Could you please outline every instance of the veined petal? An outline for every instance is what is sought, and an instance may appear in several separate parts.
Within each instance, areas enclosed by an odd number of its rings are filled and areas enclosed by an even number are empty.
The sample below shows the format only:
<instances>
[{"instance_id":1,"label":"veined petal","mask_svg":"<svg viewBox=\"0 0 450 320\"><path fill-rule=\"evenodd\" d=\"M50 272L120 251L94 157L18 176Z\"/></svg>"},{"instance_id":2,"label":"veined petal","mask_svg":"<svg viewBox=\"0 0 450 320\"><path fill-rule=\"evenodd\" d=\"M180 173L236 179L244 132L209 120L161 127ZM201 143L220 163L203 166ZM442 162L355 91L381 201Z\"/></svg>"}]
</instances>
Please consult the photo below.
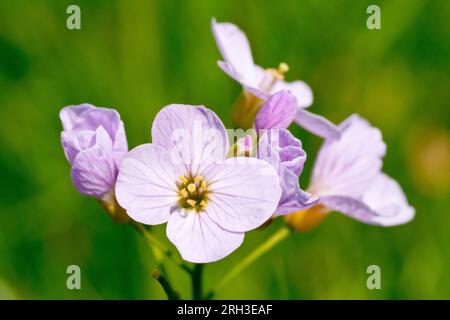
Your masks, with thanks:
<instances>
[{"instance_id":1,"label":"veined petal","mask_svg":"<svg viewBox=\"0 0 450 320\"><path fill-rule=\"evenodd\" d=\"M205 210L209 217L224 229L236 232L244 232L257 228L270 218L275 211L281 195L281 190L278 175L274 168L265 161L254 158L236 157L227 159L223 165L215 166L209 175L212 179L208 186L210 193Z\"/></svg>"},{"instance_id":2,"label":"veined petal","mask_svg":"<svg viewBox=\"0 0 450 320\"><path fill-rule=\"evenodd\" d=\"M295 117L295 122L300 126L304 128L310 132L322 138L330 140L337 139L340 137L341 131L338 126L337 126L324 117L314 114L306 110L299 108Z\"/></svg>"},{"instance_id":3,"label":"veined petal","mask_svg":"<svg viewBox=\"0 0 450 320\"><path fill-rule=\"evenodd\" d=\"M158 113L153 123L152 130L152 142L168 151L171 157L171 161L175 163L184 164L187 170L194 175L212 163L222 163L224 160L228 151L228 136L223 124L214 112L202 106L180 105L173 104L165 107Z\"/></svg>"},{"instance_id":4,"label":"veined petal","mask_svg":"<svg viewBox=\"0 0 450 320\"><path fill-rule=\"evenodd\" d=\"M280 170L280 181L282 189L282 195L279 202L278 206L275 212L278 215L284 215L293 213L302 210L306 209L318 203L319 198L308 193L304 191L300 188L298 176L291 171L282 166Z\"/></svg>"},{"instance_id":5,"label":"veined petal","mask_svg":"<svg viewBox=\"0 0 450 320\"><path fill-rule=\"evenodd\" d=\"M62 124L64 130L69 131L71 130L81 114L88 110L96 108L94 106L85 103L85 104L76 105L72 105L64 107L60 112L60 117Z\"/></svg>"},{"instance_id":6,"label":"veined petal","mask_svg":"<svg viewBox=\"0 0 450 320\"><path fill-rule=\"evenodd\" d=\"M288 91L280 91L270 96L265 102L257 113L254 125L256 130L265 129L270 129L274 128L283 129L287 129L294 119L297 109L297 101L294 95Z\"/></svg>"},{"instance_id":7,"label":"veined petal","mask_svg":"<svg viewBox=\"0 0 450 320\"><path fill-rule=\"evenodd\" d=\"M409 205L405 195L400 185L393 179L384 173L380 173L373 182L363 196L362 200L378 214L374 219L375 223L385 226L403 224L408 222L414 218L415 213L415 209Z\"/></svg>"},{"instance_id":8,"label":"veined petal","mask_svg":"<svg viewBox=\"0 0 450 320\"><path fill-rule=\"evenodd\" d=\"M166 232L169 239L177 248L184 260L195 263L204 263L213 262L221 259L228 255L239 247L242 243L244 239L244 233L232 232L224 229L212 220L207 213L203 212L197 213L192 211L188 212L181 209L173 212L170 217L167 226Z\"/></svg>"},{"instance_id":9,"label":"veined petal","mask_svg":"<svg viewBox=\"0 0 450 320\"><path fill-rule=\"evenodd\" d=\"M331 195L322 197L321 202L329 208L343 213L361 222L369 224L385 226L393 226L407 223L413 219L415 214L415 209L409 205L405 196L401 188L397 182L385 174L380 172L360 199L347 196L335 196Z\"/></svg>"},{"instance_id":10,"label":"veined petal","mask_svg":"<svg viewBox=\"0 0 450 320\"><path fill-rule=\"evenodd\" d=\"M291 82L287 82L282 80L277 80L271 89L271 94L281 91L285 90L289 91L296 97L298 106L301 108L305 108L310 106L313 102L313 93L309 85L304 82L299 80Z\"/></svg>"},{"instance_id":11,"label":"veined petal","mask_svg":"<svg viewBox=\"0 0 450 320\"><path fill-rule=\"evenodd\" d=\"M115 137L113 149L114 159L115 162L117 167L120 167L121 162L128 152L128 145L126 136L123 122L121 121L120 121Z\"/></svg>"},{"instance_id":12,"label":"veined petal","mask_svg":"<svg viewBox=\"0 0 450 320\"><path fill-rule=\"evenodd\" d=\"M264 92L259 86L267 75L267 72L261 67L255 64L252 72L245 75L245 76L240 74L234 70L230 64L224 61L218 61L217 63L220 68L230 77L242 85L245 89L249 91L256 96L262 99L268 99L269 93Z\"/></svg>"},{"instance_id":13,"label":"veined petal","mask_svg":"<svg viewBox=\"0 0 450 320\"><path fill-rule=\"evenodd\" d=\"M249 42L246 36L236 25L229 23L217 23L214 17L211 21L211 28L218 48L229 68L243 80L248 79L253 77L254 68L254 64Z\"/></svg>"},{"instance_id":14,"label":"veined petal","mask_svg":"<svg viewBox=\"0 0 450 320\"><path fill-rule=\"evenodd\" d=\"M61 132L61 140L62 144L66 157L70 164L72 164L76 156L80 151L91 148L95 143L96 131L83 131L85 130L77 132L65 131Z\"/></svg>"},{"instance_id":15,"label":"veined petal","mask_svg":"<svg viewBox=\"0 0 450 320\"><path fill-rule=\"evenodd\" d=\"M303 169L303 165L306 159L306 154L302 148L301 142L293 136L288 130L282 129L280 130L272 129L263 134L259 143L258 154L258 158L266 161L272 165L277 171L280 179L280 183L282 190L282 194L275 212L277 214L289 214L309 207L318 202L318 198L302 190L299 185L299 176Z\"/></svg>"},{"instance_id":16,"label":"veined petal","mask_svg":"<svg viewBox=\"0 0 450 320\"><path fill-rule=\"evenodd\" d=\"M116 133L118 129L122 122L121 122L119 113L115 110L106 108L95 107L85 111L79 116L77 120L73 125L72 129L73 131L86 130L91 130L95 131L99 126L103 126L106 131L110 137L113 142L116 137Z\"/></svg>"},{"instance_id":17,"label":"veined petal","mask_svg":"<svg viewBox=\"0 0 450 320\"><path fill-rule=\"evenodd\" d=\"M381 169L383 156L386 148L379 130L371 126L366 120L354 115L345 120L339 127L341 131L341 137L336 140L326 140L319 151L313 170L311 187L308 189L312 192L321 196L330 195L350 196L356 198L360 196L365 192Z\"/></svg>"},{"instance_id":18,"label":"veined petal","mask_svg":"<svg viewBox=\"0 0 450 320\"><path fill-rule=\"evenodd\" d=\"M112 154L112 142L108 134L104 128L100 126L96 129L95 145L78 153L74 159L71 171L71 177L74 184L78 191L85 195L94 196L99 198L112 189L114 185L117 173L117 169L113 161Z\"/></svg>"},{"instance_id":19,"label":"veined petal","mask_svg":"<svg viewBox=\"0 0 450 320\"><path fill-rule=\"evenodd\" d=\"M122 162L116 184L115 190L117 201L122 207L126 209L128 215L133 219L139 222L152 225L164 223L168 220L171 211L179 199L176 182L179 176L185 172L172 162L167 150L153 144L145 144L135 148L129 152Z\"/></svg>"}]
</instances>

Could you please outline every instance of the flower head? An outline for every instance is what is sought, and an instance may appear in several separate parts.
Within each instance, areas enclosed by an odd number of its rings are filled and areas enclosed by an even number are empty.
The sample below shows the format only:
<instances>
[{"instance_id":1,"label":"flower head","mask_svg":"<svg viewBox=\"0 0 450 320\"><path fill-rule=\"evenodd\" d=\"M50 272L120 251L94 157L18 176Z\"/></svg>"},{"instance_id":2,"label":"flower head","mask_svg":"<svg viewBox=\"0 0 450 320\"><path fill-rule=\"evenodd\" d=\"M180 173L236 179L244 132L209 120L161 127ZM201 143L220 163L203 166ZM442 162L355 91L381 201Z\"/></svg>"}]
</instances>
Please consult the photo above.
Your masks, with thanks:
<instances>
[{"instance_id":1,"label":"flower head","mask_svg":"<svg viewBox=\"0 0 450 320\"><path fill-rule=\"evenodd\" d=\"M61 138L62 144L66 157L71 165L71 177L75 186L80 193L98 198L110 214L120 220L121 215L117 211L114 195L114 188L120 163L128 151L128 147L123 123L118 112L112 109L100 108L87 104L67 106L59 112L63 127Z\"/></svg>"},{"instance_id":2,"label":"flower head","mask_svg":"<svg viewBox=\"0 0 450 320\"><path fill-rule=\"evenodd\" d=\"M274 168L264 161L254 158L239 157L226 159L228 148L228 137L222 122L213 112L203 106L169 105L162 109L155 118L152 128L152 143L139 146L131 151L124 160L121 166L116 186L116 196L120 204L134 220L151 225L168 222L166 231L169 239L178 249L185 260L200 263L216 261L226 256L239 247L244 238L244 232L257 228L265 222L274 212L281 194L278 176Z\"/></svg>"},{"instance_id":3,"label":"flower head","mask_svg":"<svg viewBox=\"0 0 450 320\"><path fill-rule=\"evenodd\" d=\"M264 69L254 63L248 39L245 34L236 25L229 23L218 23L212 18L212 31L224 61L219 61L218 64L221 69L244 87L244 93L238 106L241 110L236 113L235 120L241 127L245 128L249 127L262 104L273 95L283 91L289 91L295 98L296 108L284 114L283 125L290 124L293 120L309 131L319 136L329 139L339 138L339 129L327 119L304 110L312 104L313 100L312 90L305 82L301 81L286 82L283 75L290 69L286 63L280 63L278 68ZM273 107L266 107L264 112L273 115L272 111L280 112L279 108L274 107L282 105L284 101L279 101L280 95L272 100L265 103L273 104Z\"/></svg>"},{"instance_id":4,"label":"flower head","mask_svg":"<svg viewBox=\"0 0 450 320\"><path fill-rule=\"evenodd\" d=\"M316 215L325 215L328 211L335 210L364 223L385 226L392 226L406 223L413 219L415 211L409 204L399 184L390 177L381 172L382 159L385 154L386 148L379 130L373 127L364 119L356 115L352 115L339 126L342 134L339 140L326 141L320 150L313 169L311 185L308 190L314 194L320 196L320 211L316 208L314 213L310 212L299 212L287 217L289 223L300 230L310 229L304 225L312 222L311 228L315 226L316 222L320 222Z\"/></svg>"}]
</instances>

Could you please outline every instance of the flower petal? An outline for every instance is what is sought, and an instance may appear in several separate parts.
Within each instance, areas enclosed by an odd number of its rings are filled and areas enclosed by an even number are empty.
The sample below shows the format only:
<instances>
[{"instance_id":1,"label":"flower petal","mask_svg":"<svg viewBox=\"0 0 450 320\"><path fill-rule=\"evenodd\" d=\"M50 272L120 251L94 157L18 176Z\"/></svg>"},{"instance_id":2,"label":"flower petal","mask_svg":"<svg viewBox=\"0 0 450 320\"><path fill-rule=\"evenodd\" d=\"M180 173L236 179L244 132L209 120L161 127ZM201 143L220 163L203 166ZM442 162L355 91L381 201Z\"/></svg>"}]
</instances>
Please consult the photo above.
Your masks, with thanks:
<instances>
[{"instance_id":1,"label":"flower petal","mask_svg":"<svg viewBox=\"0 0 450 320\"><path fill-rule=\"evenodd\" d=\"M194 175L212 163L222 163L224 160L228 151L228 136L223 124L214 112L202 106L180 105L173 104L165 107L158 113L153 123L152 130L152 139L153 143L160 146L169 151L171 157L171 161L179 164L184 163L187 171Z\"/></svg>"},{"instance_id":2,"label":"flower petal","mask_svg":"<svg viewBox=\"0 0 450 320\"><path fill-rule=\"evenodd\" d=\"M63 131L61 134L61 140L62 144L66 157L70 164L72 164L76 156L80 151L91 148L95 143L96 131L91 131L84 130L79 132Z\"/></svg>"},{"instance_id":3,"label":"flower petal","mask_svg":"<svg viewBox=\"0 0 450 320\"><path fill-rule=\"evenodd\" d=\"M81 114L88 110L96 108L94 106L84 103L86 104L74 105L66 106L61 110L59 115L62 122L63 129L67 131L72 130L72 129L74 125L77 121Z\"/></svg>"},{"instance_id":4,"label":"flower petal","mask_svg":"<svg viewBox=\"0 0 450 320\"><path fill-rule=\"evenodd\" d=\"M288 128L294 119L297 109L297 101L294 95L288 91L280 91L270 96L257 113L254 125L256 130L265 129L270 129L275 128L284 129Z\"/></svg>"},{"instance_id":5,"label":"flower petal","mask_svg":"<svg viewBox=\"0 0 450 320\"><path fill-rule=\"evenodd\" d=\"M386 148L379 130L371 126L366 120L355 115L350 117L340 125L341 135L339 139L325 141L318 154L313 170L311 187L308 189L315 194L322 195L332 195L349 196L357 198L365 192L381 169L383 156Z\"/></svg>"},{"instance_id":6,"label":"flower petal","mask_svg":"<svg viewBox=\"0 0 450 320\"><path fill-rule=\"evenodd\" d=\"M298 106L301 108L305 108L310 106L313 102L313 93L309 85L304 82L299 80L291 82L282 81L278 79L272 87L270 93L272 94L277 92L286 90L289 91L296 97Z\"/></svg>"},{"instance_id":7,"label":"flower petal","mask_svg":"<svg viewBox=\"0 0 450 320\"><path fill-rule=\"evenodd\" d=\"M415 209L409 205L405 196L401 188L397 182L385 174L381 172L374 180L368 189L360 199L344 196L326 196L321 199L321 202L331 209L341 212L361 222L369 224L385 226L393 226L407 223L413 219L415 214Z\"/></svg>"},{"instance_id":8,"label":"flower petal","mask_svg":"<svg viewBox=\"0 0 450 320\"><path fill-rule=\"evenodd\" d=\"M266 161L272 165L277 171L280 178L280 183L282 190L282 194L276 212L278 214L288 214L311 206L317 203L318 199L300 189L298 178L303 169L303 165L306 159L306 154L302 148L301 142L292 135L288 130L282 129L280 130L272 129L263 134L259 143L258 154L258 158Z\"/></svg>"},{"instance_id":9,"label":"flower petal","mask_svg":"<svg viewBox=\"0 0 450 320\"><path fill-rule=\"evenodd\" d=\"M221 259L228 255L239 247L242 243L244 239L244 233L231 232L222 228L211 219L206 212L197 213L194 211L176 210L171 215L168 222L166 232L169 239L177 248L184 260L195 263L207 263L216 261Z\"/></svg>"},{"instance_id":10,"label":"flower petal","mask_svg":"<svg viewBox=\"0 0 450 320\"><path fill-rule=\"evenodd\" d=\"M281 195L281 190L278 175L274 168L265 161L254 158L236 157L227 159L223 165L213 166L208 174L209 179L213 181L207 186L211 192L208 196L208 200L205 210L212 220L225 229L236 232L244 232L257 228L269 219L274 212L276 208Z\"/></svg>"},{"instance_id":11,"label":"flower petal","mask_svg":"<svg viewBox=\"0 0 450 320\"><path fill-rule=\"evenodd\" d=\"M282 166L280 172L280 182L282 189L282 195L279 202L278 206L275 212L277 215L281 215L290 214L302 210L306 209L318 203L319 198L308 193L304 191L300 188L298 176L291 171Z\"/></svg>"},{"instance_id":12,"label":"flower petal","mask_svg":"<svg viewBox=\"0 0 450 320\"><path fill-rule=\"evenodd\" d=\"M254 64L249 43L246 36L236 25L229 23L217 23L214 17L211 21L211 28L219 50L222 56L230 69L241 78L245 80L253 77L254 69Z\"/></svg>"},{"instance_id":13,"label":"flower petal","mask_svg":"<svg viewBox=\"0 0 450 320\"><path fill-rule=\"evenodd\" d=\"M408 222L414 218L415 213L415 209L408 204L406 197L397 181L396 181L384 173L380 173L373 182L363 196L362 200L376 212L379 214L373 220L378 224L385 226L403 224Z\"/></svg>"},{"instance_id":14,"label":"flower petal","mask_svg":"<svg viewBox=\"0 0 450 320\"><path fill-rule=\"evenodd\" d=\"M145 144L132 149L122 162L116 184L115 190L117 201L127 212L130 217L139 222L152 225L164 223L168 220L172 207L176 206L178 198L176 181L182 173L177 165L173 164L167 151L156 145L152 144Z\"/></svg>"},{"instance_id":15,"label":"flower petal","mask_svg":"<svg viewBox=\"0 0 450 320\"><path fill-rule=\"evenodd\" d=\"M310 132L322 138L331 140L339 138L341 133L340 129L334 124L327 119L321 116L312 113L306 110L299 108L295 117L295 122L300 126L304 128Z\"/></svg>"},{"instance_id":16,"label":"flower petal","mask_svg":"<svg viewBox=\"0 0 450 320\"><path fill-rule=\"evenodd\" d=\"M117 131L122 122L121 122L119 113L115 110L106 108L95 107L85 111L78 117L72 128L73 131L86 130L90 130L95 131L99 126L103 126L114 143Z\"/></svg>"},{"instance_id":17,"label":"flower petal","mask_svg":"<svg viewBox=\"0 0 450 320\"><path fill-rule=\"evenodd\" d=\"M100 197L111 190L114 186L117 173L117 169L113 161L112 152L112 142L108 134L104 128L101 125L96 131L95 145L78 153L74 159L71 171L71 177L75 186L80 193L91 196Z\"/></svg>"}]
</instances>

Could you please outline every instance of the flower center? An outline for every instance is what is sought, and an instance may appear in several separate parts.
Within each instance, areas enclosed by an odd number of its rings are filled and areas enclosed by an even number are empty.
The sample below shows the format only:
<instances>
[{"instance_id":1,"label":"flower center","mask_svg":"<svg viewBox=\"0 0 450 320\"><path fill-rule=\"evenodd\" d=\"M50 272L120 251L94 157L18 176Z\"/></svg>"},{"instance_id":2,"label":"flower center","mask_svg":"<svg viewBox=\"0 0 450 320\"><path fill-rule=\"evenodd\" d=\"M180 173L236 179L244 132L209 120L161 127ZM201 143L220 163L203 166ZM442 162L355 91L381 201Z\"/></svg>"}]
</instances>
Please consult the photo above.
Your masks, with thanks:
<instances>
[{"instance_id":1,"label":"flower center","mask_svg":"<svg viewBox=\"0 0 450 320\"><path fill-rule=\"evenodd\" d=\"M289 71L289 67L286 63L282 62L283 63L280 63L277 69L273 68L270 68L266 69L266 75L261 82L260 87L265 91L270 93L272 86L277 82L275 81L284 80L284 74Z\"/></svg>"},{"instance_id":2,"label":"flower center","mask_svg":"<svg viewBox=\"0 0 450 320\"><path fill-rule=\"evenodd\" d=\"M196 209L198 212L204 209L207 203L208 198L207 196L209 192L207 183L202 176L196 176L192 178L191 176L179 176L178 188L179 200L179 204L182 208L191 209Z\"/></svg>"}]
</instances>

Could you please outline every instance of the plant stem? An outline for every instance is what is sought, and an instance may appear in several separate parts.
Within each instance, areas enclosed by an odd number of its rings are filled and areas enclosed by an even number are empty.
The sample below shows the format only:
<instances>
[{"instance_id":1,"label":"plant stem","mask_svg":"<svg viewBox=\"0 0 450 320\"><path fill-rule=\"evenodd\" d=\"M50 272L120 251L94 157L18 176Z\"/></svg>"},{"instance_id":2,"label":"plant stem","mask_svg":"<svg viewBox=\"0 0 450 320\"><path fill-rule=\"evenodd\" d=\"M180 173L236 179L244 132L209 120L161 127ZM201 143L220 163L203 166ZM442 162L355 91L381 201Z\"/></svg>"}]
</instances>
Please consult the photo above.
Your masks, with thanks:
<instances>
[{"instance_id":1,"label":"plant stem","mask_svg":"<svg viewBox=\"0 0 450 320\"><path fill-rule=\"evenodd\" d=\"M193 299L195 300L199 300L203 298L202 293L202 280L203 264L196 264L194 267L191 277L192 277L192 289Z\"/></svg>"},{"instance_id":2,"label":"plant stem","mask_svg":"<svg viewBox=\"0 0 450 320\"><path fill-rule=\"evenodd\" d=\"M237 275L248 266L260 257L271 249L278 243L284 239L289 235L291 230L287 227L283 227L276 232L268 239L260 245L252 252L246 257L242 260L223 277L219 282L214 289L210 291L206 297L208 299L212 299L218 290L221 288L229 281Z\"/></svg>"},{"instance_id":3,"label":"plant stem","mask_svg":"<svg viewBox=\"0 0 450 320\"><path fill-rule=\"evenodd\" d=\"M156 270L152 272L152 277L159 282L161 286L166 294L169 300L180 300L180 296L178 292L173 289L166 277L157 270Z\"/></svg>"},{"instance_id":4,"label":"plant stem","mask_svg":"<svg viewBox=\"0 0 450 320\"><path fill-rule=\"evenodd\" d=\"M146 243L151 249L156 248L164 255L170 259L181 268L191 275L193 271L192 268L180 259L173 255L173 253L150 232L144 228L141 224L134 221L129 222L133 228L137 230L146 241ZM156 261L161 265L161 262Z\"/></svg>"}]
</instances>

